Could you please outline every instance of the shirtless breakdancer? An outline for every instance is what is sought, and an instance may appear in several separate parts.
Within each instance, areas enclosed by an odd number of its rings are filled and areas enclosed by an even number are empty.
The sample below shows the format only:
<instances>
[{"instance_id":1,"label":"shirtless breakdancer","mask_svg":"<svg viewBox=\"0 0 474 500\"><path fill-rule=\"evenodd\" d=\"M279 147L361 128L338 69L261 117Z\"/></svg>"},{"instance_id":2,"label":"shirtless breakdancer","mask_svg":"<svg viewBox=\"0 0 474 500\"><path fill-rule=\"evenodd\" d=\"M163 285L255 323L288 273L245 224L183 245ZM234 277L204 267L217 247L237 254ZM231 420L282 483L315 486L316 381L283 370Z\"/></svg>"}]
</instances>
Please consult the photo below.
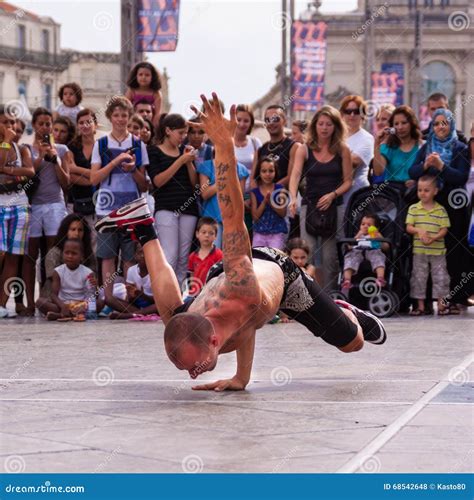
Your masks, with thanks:
<instances>
[{"instance_id":1,"label":"shirtless breakdancer","mask_svg":"<svg viewBox=\"0 0 474 500\"><path fill-rule=\"evenodd\" d=\"M237 352L237 368L235 376L229 379L192 387L197 390L244 390L250 379L254 354L256 330L266 324L280 309L326 342L346 353L361 350L365 341L381 345L387 339L384 327L377 318L342 301L335 302L307 275L296 266L290 258L278 250L266 247L252 248L244 221L244 204L238 178L232 138L236 124L235 105L230 109L230 120L223 117L217 95L213 94L211 103L205 96L201 96L204 105L203 112L193 109L201 118L200 126L214 143L217 193L223 221L223 261L211 268L201 293L191 301L184 303L174 271L168 263L156 235L152 217L144 200L138 199L104 217L96 225L98 231L131 230L142 244L149 273L156 305L165 325L164 339L167 355L179 370L187 370L193 380L201 373L215 369L219 353Z\"/></svg>"}]
</instances>

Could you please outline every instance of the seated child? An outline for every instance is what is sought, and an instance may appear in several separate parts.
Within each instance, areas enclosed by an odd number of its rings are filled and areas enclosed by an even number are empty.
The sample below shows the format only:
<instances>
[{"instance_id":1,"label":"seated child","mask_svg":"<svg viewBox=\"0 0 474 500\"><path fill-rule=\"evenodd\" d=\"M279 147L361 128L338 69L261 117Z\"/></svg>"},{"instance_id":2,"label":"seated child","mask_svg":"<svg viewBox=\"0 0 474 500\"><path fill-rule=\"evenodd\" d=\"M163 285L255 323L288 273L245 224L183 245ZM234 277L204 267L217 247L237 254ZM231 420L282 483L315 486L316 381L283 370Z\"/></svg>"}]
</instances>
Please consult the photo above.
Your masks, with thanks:
<instances>
[{"instance_id":1,"label":"seated child","mask_svg":"<svg viewBox=\"0 0 474 500\"><path fill-rule=\"evenodd\" d=\"M158 312L154 301L150 278L146 264L143 249L141 245L137 242L134 257L137 264L130 267L127 273L126 280L127 300L122 300L117 298L117 305L121 309L117 312L112 312L109 319L129 319L138 316L158 315Z\"/></svg>"},{"instance_id":2,"label":"seated child","mask_svg":"<svg viewBox=\"0 0 474 500\"><path fill-rule=\"evenodd\" d=\"M209 269L223 258L223 254L221 250L215 246L218 230L218 225L216 221L209 217L201 217L198 222L196 232L196 237L199 242L199 249L189 255L188 268L191 274L189 282L189 296L197 296L205 282Z\"/></svg>"},{"instance_id":3,"label":"seated child","mask_svg":"<svg viewBox=\"0 0 474 500\"><path fill-rule=\"evenodd\" d=\"M351 248L344 256L344 279L341 289L342 293L347 295L351 286L351 281L352 277L358 270L363 260L366 259L370 262L372 269L376 274L376 282L379 287L384 287L386 284L385 277L385 264L386 258L382 250L388 250L388 244L384 242L381 246L379 242L370 242L370 238L383 238L378 229L380 222L377 216L372 214L368 214L362 217L359 230L355 237L360 243L356 246ZM373 226L376 229L369 234L369 227Z\"/></svg>"},{"instance_id":4,"label":"seated child","mask_svg":"<svg viewBox=\"0 0 474 500\"><path fill-rule=\"evenodd\" d=\"M97 283L93 271L89 268L81 264L83 257L83 242L78 239L69 239L64 242L62 258L63 264L55 268L53 273L51 291L49 298L44 297L40 297L36 303L36 307L44 314L48 320L69 321L85 321L88 307L88 302L90 295L95 293ZM100 309L99 301L97 301L97 308Z\"/></svg>"}]
</instances>

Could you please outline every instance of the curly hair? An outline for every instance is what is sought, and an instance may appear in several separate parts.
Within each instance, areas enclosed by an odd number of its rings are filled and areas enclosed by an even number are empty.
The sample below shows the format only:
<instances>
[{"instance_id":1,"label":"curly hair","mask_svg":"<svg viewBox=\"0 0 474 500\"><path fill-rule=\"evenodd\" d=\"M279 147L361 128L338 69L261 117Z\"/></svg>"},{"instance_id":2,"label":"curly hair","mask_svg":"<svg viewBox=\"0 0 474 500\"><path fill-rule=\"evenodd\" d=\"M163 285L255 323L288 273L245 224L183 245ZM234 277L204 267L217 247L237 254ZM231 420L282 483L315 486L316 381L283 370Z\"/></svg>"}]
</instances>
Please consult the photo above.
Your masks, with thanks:
<instances>
[{"instance_id":1,"label":"curly hair","mask_svg":"<svg viewBox=\"0 0 474 500\"><path fill-rule=\"evenodd\" d=\"M83 242L84 254L84 264L89 267L90 267L92 261L93 253L91 242L91 231L87 222L79 215L74 213L66 216L61 222L56 236L55 247L56 247L63 251L64 244L68 239L68 231L70 226L73 222L78 221L82 223L84 230Z\"/></svg>"},{"instance_id":2,"label":"curly hair","mask_svg":"<svg viewBox=\"0 0 474 500\"><path fill-rule=\"evenodd\" d=\"M76 98L76 105L78 105L82 102L83 96L83 91L80 85L75 82L70 82L72 83L67 83L63 85L59 88L58 95L59 98L62 102L63 98L65 88L70 88L73 92Z\"/></svg>"},{"instance_id":3,"label":"curly hair","mask_svg":"<svg viewBox=\"0 0 474 500\"><path fill-rule=\"evenodd\" d=\"M412 108L406 105L401 105L396 108L393 112L389 120L389 126L393 128L394 124L395 116L401 114L405 116L410 125L410 134L411 138L417 141L417 142L421 140L422 135L419 124L418 120ZM396 134L391 134L387 141L387 146L392 148L396 148L401 145L401 141Z\"/></svg>"}]
</instances>

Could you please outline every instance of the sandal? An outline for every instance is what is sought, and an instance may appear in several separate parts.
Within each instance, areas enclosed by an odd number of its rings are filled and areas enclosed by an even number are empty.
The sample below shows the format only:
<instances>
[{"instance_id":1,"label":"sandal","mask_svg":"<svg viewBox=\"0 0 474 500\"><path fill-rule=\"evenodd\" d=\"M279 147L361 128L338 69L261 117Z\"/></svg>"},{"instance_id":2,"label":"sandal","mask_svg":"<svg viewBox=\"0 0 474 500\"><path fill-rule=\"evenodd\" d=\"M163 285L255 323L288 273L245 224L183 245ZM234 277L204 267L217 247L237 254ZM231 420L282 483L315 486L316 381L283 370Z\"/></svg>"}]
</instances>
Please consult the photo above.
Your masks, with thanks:
<instances>
[{"instance_id":1,"label":"sandal","mask_svg":"<svg viewBox=\"0 0 474 500\"><path fill-rule=\"evenodd\" d=\"M82 322L86 321L86 318L84 314L77 314L77 315L73 317L73 321L78 322Z\"/></svg>"},{"instance_id":2,"label":"sandal","mask_svg":"<svg viewBox=\"0 0 474 500\"><path fill-rule=\"evenodd\" d=\"M451 314L450 308L446 307L442 309L438 309L437 315L440 316L446 316Z\"/></svg>"},{"instance_id":3,"label":"sandal","mask_svg":"<svg viewBox=\"0 0 474 500\"><path fill-rule=\"evenodd\" d=\"M409 312L409 316L414 316L418 317L419 316L423 316L425 314L424 310L417 309L413 309Z\"/></svg>"}]
</instances>

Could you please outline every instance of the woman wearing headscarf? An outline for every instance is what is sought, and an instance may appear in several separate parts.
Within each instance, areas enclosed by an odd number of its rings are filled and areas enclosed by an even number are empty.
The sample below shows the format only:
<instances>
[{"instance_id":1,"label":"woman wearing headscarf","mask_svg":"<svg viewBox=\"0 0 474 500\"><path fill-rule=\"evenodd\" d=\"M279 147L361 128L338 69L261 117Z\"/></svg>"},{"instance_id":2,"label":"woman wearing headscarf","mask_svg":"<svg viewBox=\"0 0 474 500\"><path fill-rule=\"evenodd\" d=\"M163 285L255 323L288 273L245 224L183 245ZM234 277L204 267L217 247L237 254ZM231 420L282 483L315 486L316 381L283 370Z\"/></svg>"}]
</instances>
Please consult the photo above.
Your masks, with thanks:
<instances>
[{"instance_id":1,"label":"woman wearing headscarf","mask_svg":"<svg viewBox=\"0 0 474 500\"><path fill-rule=\"evenodd\" d=\"M408 170L411 178L417 180L424 175L434 175L438 180L439 192L436 199L447 211L451 225L445 239L447 254L446 253L448 271L450 276L450 292L447 299L450 304L450 313L459 314L460 310L457 304L466 304L469 296L468 289L465 285L465 276L469 275L472 259L467 240L470 216L470 204L465 186L468 179L470 169L469 152L467 145L459 141L456 132L454 115L448 110L443 108L435 111L432 118L426 143L421 147L413 166Z\"/></svg>"}]
</instances>

